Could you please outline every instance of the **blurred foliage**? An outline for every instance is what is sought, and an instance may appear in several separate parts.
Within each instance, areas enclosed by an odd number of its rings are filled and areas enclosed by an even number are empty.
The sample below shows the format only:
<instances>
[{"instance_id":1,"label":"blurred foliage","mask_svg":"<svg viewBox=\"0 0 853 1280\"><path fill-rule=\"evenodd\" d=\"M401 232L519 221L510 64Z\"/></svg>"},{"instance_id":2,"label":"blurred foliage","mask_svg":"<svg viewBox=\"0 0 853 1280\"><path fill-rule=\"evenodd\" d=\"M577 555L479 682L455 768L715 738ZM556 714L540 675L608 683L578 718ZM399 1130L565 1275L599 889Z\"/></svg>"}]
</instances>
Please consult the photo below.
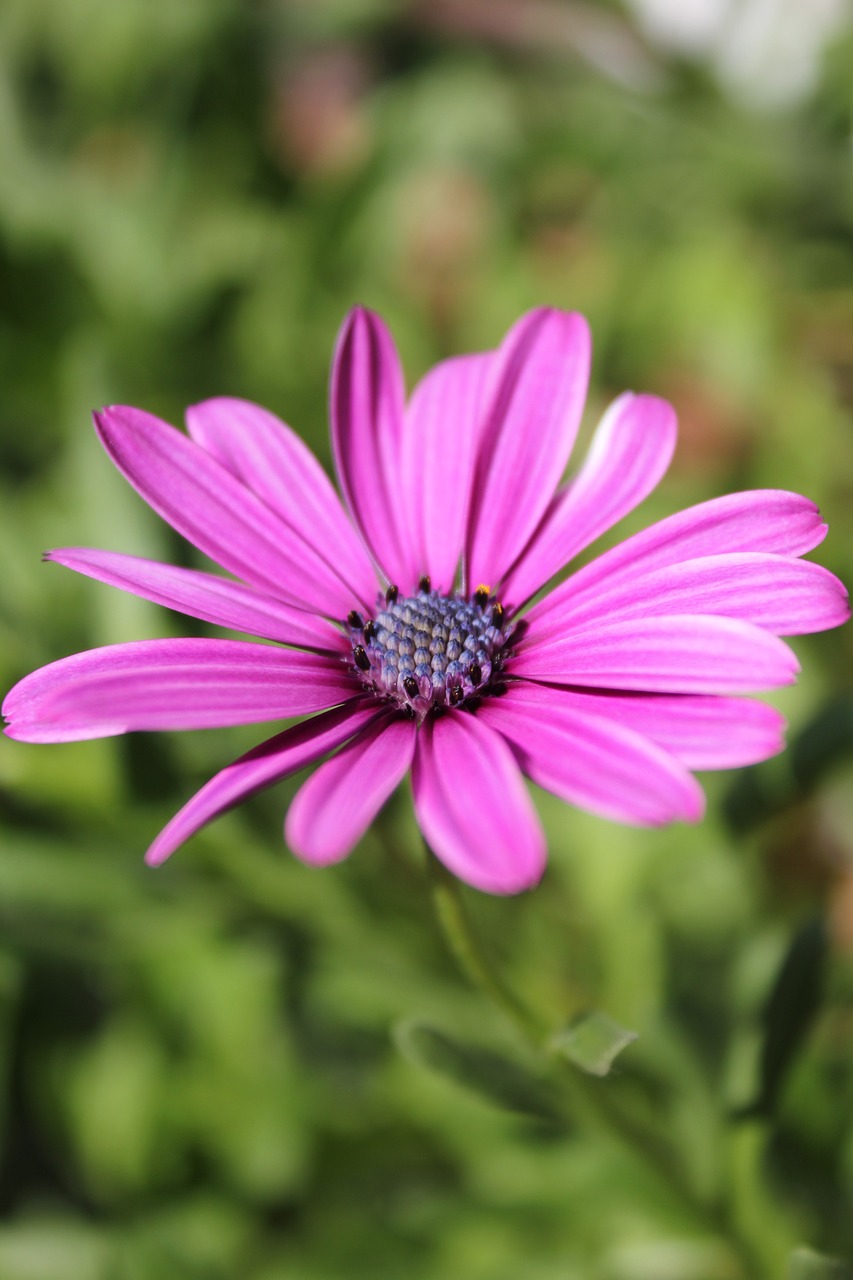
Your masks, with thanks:
<instances>
[{"instance_id":1,"label":"blurred foliage","mask_svg":"<svg viewBox=\"0 0 853 1280\"><path fill-rule=\"evenodd\" d=\"M842 1274L853 1249L853 826L850 629L796 642L805 674L777 700L791 721L792 751L736 779L708 777L709 816L700 828L641 833L601 823L540 796L552 861L540 891L510 902L465 895L472 917L511 983L557 1027L596 1005L639 1034L596 1089L613 1090L678 1147L694 1206L593 1126L518 1103L536 1086L507 1029L457 974L436 930L407 797L398 797L352 860L336 870L308 871L283 849L280 822L293 782L222 819L156 874L140 864L147 841L198 783L260 735L254 730L49 747L0 746L3 833L0 851L0 1277L4 1280L396 1280L737 1280ZM704 64L655 49L616 3L335 0L5 0L0 9L0 540L0 676L5 687L35 665L94 644L188 632L189 622L38 561L47 545L90 544L191 563L191 555L113 474L87 425L90 407L133 402L178 422L187 403L219 392L247 396L280 411L328 461L324 404L329 355L342 314L357 299L380 309L394 328L412 379L442 354L494 344L521 309L546 301L586 311L597 342L588 427L610 396L627 386L668 395L679 410L682 442L670 476L626 529L730 488L795 487L819 501L832 527L820 560L853 582L853 120L853 33L843 27L825 53L815 90L782 111L752 114L725 97ZM779 999L814 919L825 941L820 989L807 976L791 1034ZM494 1080L486 1102L458 1085L473 1061ZM733 1121L762 1091L763 1118ZM400 1054L390 1029L404 1023L409 1054Z\"/></svg>"}]
</instances>

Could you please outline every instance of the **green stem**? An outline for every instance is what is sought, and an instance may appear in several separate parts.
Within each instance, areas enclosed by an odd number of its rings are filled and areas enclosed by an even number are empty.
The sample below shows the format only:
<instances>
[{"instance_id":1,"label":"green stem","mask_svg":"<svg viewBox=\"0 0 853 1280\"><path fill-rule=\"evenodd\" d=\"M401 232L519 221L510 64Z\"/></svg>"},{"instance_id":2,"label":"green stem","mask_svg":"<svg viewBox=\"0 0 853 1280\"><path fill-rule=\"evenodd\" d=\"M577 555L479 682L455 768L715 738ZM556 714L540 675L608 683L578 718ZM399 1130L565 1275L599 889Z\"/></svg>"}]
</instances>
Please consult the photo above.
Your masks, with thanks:
<instances>
[{"instance_id":1,"label":"green stem","mask_svg":"<svg viewBox=\"0 0 853 1280\"><path fill-rule=\"evenodd\" d=\"M547 1028L515 995L502 981L485 956L472 928L460 896L457 880L426 846L434 902L438 919L449 948L469 980L493 1001L530 1042L541 1050L547 1034Z\"/></svg>"},{"instance_id":2,"label":"green stem","mask_svg":"<svg viewBox=\"0 0 853 1280\"><path fill-rule=\"evenodd\" d=\"M777 1276L781 1250L777 1246L769 1247L765 1231L755 1231L738 1211L731 1197L726 1196L723 1203L710 1204L693 1190L674 1148L625 1111L607 1084L575 1068L559 1074L573 1116L580 1116L656 1173L690 1213L713 1230L725 1232L738 1250L750 1280ZM460 895L458 882L427 847L427 857L436 912L445 940L464 973L509 1019L533 1048L547 1055L552 1029L522 1002L495 971L476 936Z\"/></svg>"}]
</instances>

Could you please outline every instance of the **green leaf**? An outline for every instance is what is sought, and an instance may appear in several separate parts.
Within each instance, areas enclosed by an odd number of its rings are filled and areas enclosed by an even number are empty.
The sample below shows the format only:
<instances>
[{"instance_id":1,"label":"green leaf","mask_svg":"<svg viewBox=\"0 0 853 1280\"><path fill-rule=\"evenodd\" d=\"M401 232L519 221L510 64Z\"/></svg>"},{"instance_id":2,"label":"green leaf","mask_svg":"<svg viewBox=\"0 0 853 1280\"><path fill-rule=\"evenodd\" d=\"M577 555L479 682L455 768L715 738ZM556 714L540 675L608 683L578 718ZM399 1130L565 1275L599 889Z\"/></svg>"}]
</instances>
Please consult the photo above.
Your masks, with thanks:
<instances>
[{"instance_id":1,"label":"green leaf","mask_svg":"<svg viewBox=\"0 0 853 1280\"><path fill-rule=\"evenodd\" d=\"M503 1110L554 1122L561 1120L549 1088L541 1080L520 1064L490 1049L462 1041L433 1026L415 1019L408 1019L396 1025L394 1032L395 1042L404 1056L418 1065L463 1087Z\"/></svg>"},{"instance_id":2,"label":"green leaf","mask_svg":"<svg viewBox=\"0 0 853 1280\"><path fill-rule=\"evenodd\" d=\"M837 695L826 704L797 735L791 744L790 761L792 772L803 793L807 793L820 783L827 774L853 756L853 697Z\"/></svg>"},{"instance_id":3,"label":"green leaf","mask_svg":"<svg viewBox=\"0 0 853 1280\"><path fill-rule=\"evenodd\" d=\"M617 1056L630 1044L638 1038L637 1033L622 1027L607 1014L599 1011L592 1011L577 1018L568 1027L557 1032L550 1040L549 1047L555 1052L567 1058L576 1066L588 1073L600 1077L607 1077Z\"/></svg>"},{"instance_id":4,"label":"green leaf","mask_svg":"<svg viewBox=\"0 0 853 1280\"><path fill-rule=\"evenodd\" d=\"M785 755L739 773L733 782L724 801L726 819L732 830L740 834L751 831L795 806L822 784L827 776L853 757L853 698L837 694L808 722L792 740L789 751Z\"/></svg>"},{"instance_id":5,"label":"green leaf","mask_svg":"<svg viewBox=\"0 0 853 1280\"><path fill-rule=\"evenodd\" d=\"M803 1247L795 1250L790 1260L787 1280L853 1280L853 1270L844 1262L821 1255L808 1248Z\"/></svg>"},{"instance_id":6,"label":"green leaf","mask_svg":"<svg viewBox=\"0 0 853 1280\"><path fill-rule=\"evenodd\" d=\"M774 1110L779 1094L796 1056L803 1044L821 1002L827 950L825 922L819 917L808 922L795 933L782 961L762 1018L764 1031L761 1056L758 1093L755 1101L739 1113L740 1118L769 1115Z\"/></svg>"}]
</instances>

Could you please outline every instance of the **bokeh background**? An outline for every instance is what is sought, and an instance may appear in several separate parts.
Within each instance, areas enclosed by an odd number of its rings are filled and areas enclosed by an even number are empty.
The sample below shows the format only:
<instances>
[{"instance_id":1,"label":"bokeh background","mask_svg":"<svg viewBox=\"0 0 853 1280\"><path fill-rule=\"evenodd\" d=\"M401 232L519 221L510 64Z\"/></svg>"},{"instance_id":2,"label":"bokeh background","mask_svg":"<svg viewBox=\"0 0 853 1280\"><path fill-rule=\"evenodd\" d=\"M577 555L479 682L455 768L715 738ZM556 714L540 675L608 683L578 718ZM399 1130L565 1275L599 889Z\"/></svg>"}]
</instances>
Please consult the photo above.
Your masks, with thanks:
<instances>
[{"instance_id":1,"label":"bokeh background","mask_svg":"<svg viewBox=\"0 0 853 1280\"><path fill-rule=\"evenodd\" d=\"M253 729L42 747L0 743L0 1279L26 1280L742 1280L849 1274L797 1247L853 1258L853 697L850 629L796 641L804 676L776 699L792 724L786 756L739 775L708 775L709 817L700 828L638 833L583 816L540 795L552 859L541 889L514 901L464 893L470 914L506 978L553 1023L594 1005L640 1035L602 1085L676 1148L688 1197L587 1121L541 1104L542 1071L456 969L436 926L407 794L399 794L348 864L322 872L301 867L284 848L280 821L295 780L227 815L155 874L141 864L146 843L198 784L261 735ZM607 400L626 387L667 395L680 413L681 443L670 476L625 529L727 490L764 486L799 489L819 501L832 527L819 559L853 582L853 16L844 0L411 0L5 0L0 9L0 669L4 688L35 666L94 644L203 631L203 627L38 560L46 547L87 543L190 564L196 560L114 473L90 429L89 410L107 402L135 403L179 423L186 404L216 393L246 396L279 411L328 462L325 384L337 325L356 300L380 309L395 330L411 380L446 354L493 345L521 310L546 301L586 312L596 341L587 433Z\"/></svg>"}]
</instances>

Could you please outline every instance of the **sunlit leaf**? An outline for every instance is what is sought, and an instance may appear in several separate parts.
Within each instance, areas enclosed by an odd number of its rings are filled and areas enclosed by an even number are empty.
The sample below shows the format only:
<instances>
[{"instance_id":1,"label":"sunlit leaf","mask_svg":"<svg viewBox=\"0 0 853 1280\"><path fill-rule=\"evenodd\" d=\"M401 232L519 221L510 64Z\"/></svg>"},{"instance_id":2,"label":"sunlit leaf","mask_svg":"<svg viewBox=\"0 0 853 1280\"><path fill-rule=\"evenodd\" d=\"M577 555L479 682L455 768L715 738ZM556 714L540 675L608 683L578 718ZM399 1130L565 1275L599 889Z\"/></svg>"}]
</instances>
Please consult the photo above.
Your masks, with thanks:
<instances>
[{"instance_id":1,"label":"sunlit leaf","mask_svg":"<svg viewBox=\"0 0 853 1280\"><path fill-rule=\"evenodd\" d=\"M821 1255L808 1248L798 1248L791 1257L789 1267L787 1280L853 1280L853 1270L842 1261Z\"/></svg>"},{"instance_id":2,"label":"sunlit leaf","mask_svg":"<svg viewBox=\"0 0 853 1280\"><path fill-rule=\"evenodd\" d=\"M622 1027L606 1013L599 1011L592 1011L581 1016L551 1038L550 1047L587 1073L602 1077L608 1075L617 1056L630 1044L638 1038L637 1033Z\"/></svg>"}]
</instances>

